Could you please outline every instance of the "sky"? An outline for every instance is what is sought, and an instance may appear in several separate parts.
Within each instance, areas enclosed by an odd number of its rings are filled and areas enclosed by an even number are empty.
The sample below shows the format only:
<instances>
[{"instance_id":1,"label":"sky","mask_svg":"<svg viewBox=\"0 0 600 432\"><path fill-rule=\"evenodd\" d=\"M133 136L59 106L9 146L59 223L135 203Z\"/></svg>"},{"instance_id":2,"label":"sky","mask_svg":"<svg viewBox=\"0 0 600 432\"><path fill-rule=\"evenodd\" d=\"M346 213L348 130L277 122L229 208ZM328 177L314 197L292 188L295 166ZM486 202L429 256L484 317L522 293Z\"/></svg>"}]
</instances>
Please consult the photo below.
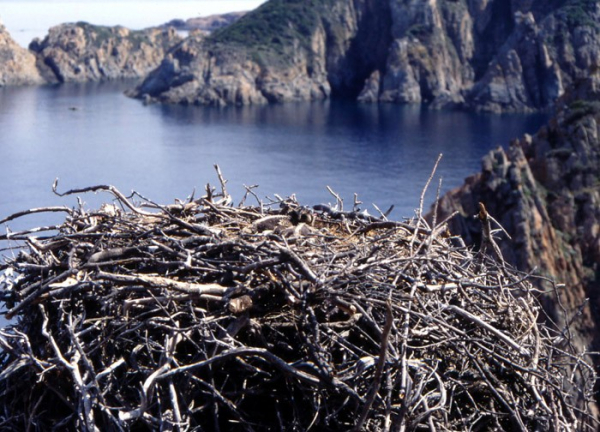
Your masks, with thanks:
<instances>
[{"instance_id":1,"label":"sky","mask_svg":"<svg viewBox=\"0 0 600 432\"><path fill-rule=\"evenodd\" d=\"M138 29L158 25L176 18L184 19L235 11L252 10L266 1L264 0L120 0L107 1L95 0L80 1L74 0L1 0L0 5L0 20L19 44L26 47L34 37L44 38L49 27L66 22L85 21L95 24L104 25L121 25L134 29Z\"/></svg>"}]
</instances>

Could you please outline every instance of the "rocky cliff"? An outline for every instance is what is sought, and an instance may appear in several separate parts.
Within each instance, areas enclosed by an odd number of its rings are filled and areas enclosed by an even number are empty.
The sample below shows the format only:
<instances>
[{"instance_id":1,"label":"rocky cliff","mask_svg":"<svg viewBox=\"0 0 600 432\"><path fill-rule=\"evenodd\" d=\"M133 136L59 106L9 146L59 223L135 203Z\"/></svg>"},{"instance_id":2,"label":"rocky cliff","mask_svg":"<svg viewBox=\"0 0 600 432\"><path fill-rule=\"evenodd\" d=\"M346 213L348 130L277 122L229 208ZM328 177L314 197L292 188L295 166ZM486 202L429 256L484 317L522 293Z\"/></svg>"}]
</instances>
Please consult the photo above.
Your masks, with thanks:
<instances>
[{"instance_id":1,"label":"rocky cliff","mask_svg":"<svg viewBox=\"0 0 600 432\"><path fill-rule=\"evenodd\" d=\"M272 0L228 27L215 33L210 38L191 37L170 52L157 70L153 72L137 90L137 96L173 103L190 103L216 105L235 104L239 105L298 100L311 100L328 98L332 94L357 96L373 69L382 68L390 37L390 11L387 2L371 1L359 2L330 0L318 1L306 1Z\"/></svg>"},{"instance_id":2,"label":"rocky cliff","mask_svg":"<svg viewBox=\"0 0 600 432\"><path fill-rule=\"evenodd\" d=\"M559 101L556 116L534 136L526 136L511 143L507 150L499 148L483 158L481 172L467 179L463 186L443 197L439 205L439 217L443 218L457 210L460 215L451 220L451 232L462 235L469 243L479 245L481 230L478 221L473 218L479 202L484 203L490 214L511 234L512 240L500 235L498 240L504 259L524 271L551 278L564 285L558 289L559 299L546 304L547 309L558 324L573 319L579 331L574 337L577 343L597 350L600 345L600 314L600 181L600 74L596 72L589 77L578 81ZM539 287L553 292L552 284L539 279Z\"/></svg>"},{"instance_id":3,"label":"rocky cliff","mask_svg":"<svg viewBox=\"0 0 600 432\"><path fill-rule=\"evenodd\" d=\"M136 91L137 96L172 103L225 104L263 103L302 99L318 99L336 96L356 99L365 102L430 103L437 107L457 106L488 111L524 111L549 107L571 82L597 63L600 56L600 6L597 0L315 0L300 2L296 0L271 0L235 23L206 39L194 37L170 52L164 62Z\"/></svg>"},{"instance_id":4,"label":"rocky cliff","mask_svg":"<svg viewBox=\"0 0 600 432\"><path fill-rule=\"evenodd\" d=\"M36 58L32 53L24 49L15 42L2 24L0 24L0 87L10 85L19 85L40 84L44 81L36 67Z\"/></svg>"},{"instance_id":5,"label":"rocky cliff","mask_svg":"<svg viewBox=\"0 0 600 432\"><path fill-rule=\"evenodd\" d=\"M133 31L123 27L107 27L81 23L65 24L51 28L47 36L41 41L37 39L30 44L30 51L36 54L38 67L47 82L74 82L97 81L110 79L140 78L159 65L166 51L182 40L173 29L149 29L138 31Z\"/></svg>"}]
</instances>

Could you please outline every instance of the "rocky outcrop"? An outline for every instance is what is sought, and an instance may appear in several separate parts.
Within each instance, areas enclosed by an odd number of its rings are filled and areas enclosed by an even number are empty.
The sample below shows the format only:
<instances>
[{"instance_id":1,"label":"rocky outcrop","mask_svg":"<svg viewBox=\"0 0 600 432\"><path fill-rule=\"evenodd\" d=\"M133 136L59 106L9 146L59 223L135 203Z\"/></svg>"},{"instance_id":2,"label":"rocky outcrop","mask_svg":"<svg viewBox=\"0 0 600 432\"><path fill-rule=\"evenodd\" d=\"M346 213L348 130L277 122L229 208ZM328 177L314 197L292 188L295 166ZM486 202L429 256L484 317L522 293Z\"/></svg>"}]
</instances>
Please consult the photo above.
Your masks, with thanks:
<instances>
[{"instance_id":1,"label":"rocky outcrop","mask_svg":"<svg viewBox=\"0 0 600 432\"><path fill-rule=\"evenodd\" d=\"M138 31L133 31L123 27L108 27L91 25L87 23L81 23L59 25L50 29L48 34L41 42L38 38L30 44L30 50L37 55L37 65L48 82L79 82L135 78L141 78L160 64L166 51L182 40L173 29L149 29Z\"/></svg>"},{"instance_id":2,"label":"rocky outcrop","mask_svg":"<svg viewBox=\"0 0 600 432\"><path fill-rule=\"evenodd\" d=\"M2 24L0 24L0 86L42 84L44 81L36 67L36 58L32 53L24 49L15 42Z\"/></svg>"},{"instance_id":3,"label":"rocky outcrop","mask_svg":"<svg viewBox=\"0 0 600 432\"><path fill-rule=\"evenodd\" d=\"M393 41L388 56L385 70L381 71L380 101L403 102L430 102L437 107L457 106L486 111L524 111L549 108L573 80L585 75L600 59L600 3L590 0L480 0L476 1L458 0L391 0Z\"/></svg>"},{"instance_id":4,"label":"rocky outcrop","mask_svg":"<svg viewBox=\"0 0 600 432\"><path fill-rule=\"evenodd\" d=\"M465 102L461 92L471 84L473 77L473 72L470 62L474 55L473 20L466 2L403 0L390 2L392 15L392 35L393 39L382 78L380 100L386 102L418 103L423 102L432 102L437 106L442 106Z\"/></svg>"},{"instance_id":5,"label":"rocky outcrop","mask_svg":"<svg viewBox=\"0 0 600 432\"><path fill-rule=\"evenodd\" d=\"M293 2L282 0L272 0L245 16L236 23L206 38L193 36L169 53L159 68L151 74L136 91L134 95L145 99L171 103L221 105L233 104L237 105L324 99L333 95L357 97L371 73L384 65L385 52L389 43L389 7L386 2L370 0L355 3L350 1Z\"/></svg>"},{"instance_id":6,"label":"rocky outcrop","mask_svg":"<svg viewBox=\"0 0 600 432\"><path fill-rule=\"evenodd\" d=\"M235 104L242 105L266 103L266 98L257 88L255 84L259 70L258 66L251 61L243 51L234 51L227 53L220 53L214 56L201 54L195 38L203 38L197 35L187 39L172 52L167 55L159 68L150 74L138 90L138 94L143 96L148 100L153 96L160 95L162 101L174 101L185 104L194 104L216 105ZM202 84L206 81L210 82L210 86Z\"/></svg>"},{"instance_id":7,"label":"rocky outcrop","mask_svg":"<svg viewBox=\"0 0 600 432\"><path fill-rule=\"evenodd\" d=\"M600 19L600 2L579 2L571 1L564 7L546 16L536 14L535 10L526 12L515 12L514 29L479 81L478 80L469 94L470 104L480 109L493 111L514 110L528 110L534 108L551 106L556 99L573 80L583 76L592 68L599 66L600 42L600 35L597 23ZM575 6L580 3L586 6Z\"/></svg>"},{"instance_id":8,"label":"rocky outcrop","mask_svg":"<svg viewBox=\"0 0 600 432\"><path fill-rule=\"evenodd\" d=\"M504 259L525 272L533 272L548 279L540 279L537 284L547 292L554 293L554 286L547 280L552 279L564 285L558 287L559 299L546 303L546 309L559 325L573 318L578 330L572 337L581 345L597 351L600 346L600 318L596 312L600 305L600 74L594 73L589 77L579 81L559 100L556 116L534 136L526 136L513 142L507 150L499 148L484 156L481 172L467 179L464 185L443 197L440 202L438 219L447 217L455 211L460 214L449 222L452 233L462 235L470 244L479 245L481 229L478 221L473 218L479 202L484 203L491 215L508 231L513 240L500 235L498 240Z\"/></svg>"},{"instance_id":9,"label":"rocky outcrop","mask_svg":"<svg viewBox=\"0 0 600 432\"><path fill-rule=\"evenodd\" d=\"M364 102L429 103L436 107L456 106L489 111L524 111L550 107L566 86L596 63L600 55L600 6L596 0L326 0L307 2L288 0L272 0L206 40L192 37L181 49L172 52L163 65L135 92L138 96L171 103L234 104L321 98L336 96L357 99ZM207 75L208 64L215 64Z\"/></svg>"}]
</instances>

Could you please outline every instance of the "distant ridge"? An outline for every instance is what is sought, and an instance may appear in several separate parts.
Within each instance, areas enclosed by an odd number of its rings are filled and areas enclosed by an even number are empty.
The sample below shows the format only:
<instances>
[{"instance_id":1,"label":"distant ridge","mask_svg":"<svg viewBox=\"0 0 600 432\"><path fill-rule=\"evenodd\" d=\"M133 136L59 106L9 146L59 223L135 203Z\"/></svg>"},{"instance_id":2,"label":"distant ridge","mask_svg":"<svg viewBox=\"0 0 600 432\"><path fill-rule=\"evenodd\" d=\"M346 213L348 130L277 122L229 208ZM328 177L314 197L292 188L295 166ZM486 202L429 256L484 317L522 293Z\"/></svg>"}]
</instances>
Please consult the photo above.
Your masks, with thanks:
<instances>
[{"instance_id":1,"label":"distant ridge","mask_svg":"<svg viewBox=\"0 0 600 432\"><path fill-rule=\"evenodd\" d=\"M222 14L216 14L204 17L197 17L184 20L185 19L174 19L163 25L162 27L173 27L178 30L187 31L200 31L206 34L208 34L232 24L237 21L247 13L247 11L242 11L240 12L233 12Z\"/></svg>"},{"instance_id":2,"label":"distant ridge","mask_svg":"<svg viewBox=\"0 0 600 432\"><path fill-rule=\"evenodd\" d=\"M600 56L600 9L596 0L530 0L471 2L464 0L423 1L419 0L368 0L358 3L347 0L271 0L230 25L215 32L208 38L192 37L170 52L165 61L135 92L138 97L166 103L221 105L237 105L323 99L331 97L348 98L365 102L423 103L438 107L456 107L487 111L529 111L549 108L571 82L597 63Z\"/></svg>"},{"instance_id":3,"label":"distant ridge","mask_svg":"<svg viewBox=\"0 0 600 432\"><path fill-rule=\"evenodd\" d=\"M136 31L119 26L111 27L95 25L83 22L58 25L50 29L48 34L43 40L35 39L29 46L30 50L36 54L38 67L49 82L79 82L141 78L159 65L168 49L182 40L172 28L168 29L153 28Z\"/></svg>"}]
</instances>

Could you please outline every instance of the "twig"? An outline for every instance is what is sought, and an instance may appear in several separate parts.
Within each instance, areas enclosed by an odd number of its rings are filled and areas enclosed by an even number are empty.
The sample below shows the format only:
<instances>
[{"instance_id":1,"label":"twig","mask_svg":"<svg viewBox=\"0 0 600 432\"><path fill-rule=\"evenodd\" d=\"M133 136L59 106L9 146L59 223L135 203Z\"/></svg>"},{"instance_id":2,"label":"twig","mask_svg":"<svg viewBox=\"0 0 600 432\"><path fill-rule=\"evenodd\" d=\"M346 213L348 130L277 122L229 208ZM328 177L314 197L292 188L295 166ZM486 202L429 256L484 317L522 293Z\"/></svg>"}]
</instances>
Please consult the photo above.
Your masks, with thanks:
<instances>
[{"instance_id":1,"label":"twig","mask_svg":"<svg viewBox=\"0 0 600 432\"><path fill-rule=\"evenodd\" d=\"M328 191L336 200L336 209L341 212L343 212L343 200L337 193L333 191L331 187L328 186L326 187Z\"/></svg>"},{"instance_id":2,"label":"twig","mask_svg":"<svg viewBox=\"0 0 600 432\"><path fill-rule=\"evenodd\" d=\"M530 351L520 345L512 339L497 329L470 313L454 305L450 305L445 307L446 309L455 313L482 327L496 335L500 339L512 348L519 352L520 355L527 357L531 357Z\"/></svg>"},{"instance_id":3,"label":"twig","mask_svg":"<svg viewBox=\"0 0 600 432\"><path fill-rule=\"evenodd\" d=\"M425 195L431 182L432 181L439 164L443 156L442 154L439 154L431 173L427 180L425 185L421 193L419 202L419 206L417 214L417 219L419 220L422 218L424 202Z\"/></svg>"},{"instance_id":4,"label":"twig","mask_svg":"<svg viewBox=\"0 0 600 432\"><path fill-rule=\"evenodd\" d=\"M381 386L381 382L385 365L387 360L387 355L389 339L393 323L393 313L390 300L387 301L386 308L386 319L383 331L381 345L374 380L366 397L366 401L363 407L357 422L354 427L353 431L357 432L361 430L370 412L372 405Z\"/></svg>"}]
</instances>

